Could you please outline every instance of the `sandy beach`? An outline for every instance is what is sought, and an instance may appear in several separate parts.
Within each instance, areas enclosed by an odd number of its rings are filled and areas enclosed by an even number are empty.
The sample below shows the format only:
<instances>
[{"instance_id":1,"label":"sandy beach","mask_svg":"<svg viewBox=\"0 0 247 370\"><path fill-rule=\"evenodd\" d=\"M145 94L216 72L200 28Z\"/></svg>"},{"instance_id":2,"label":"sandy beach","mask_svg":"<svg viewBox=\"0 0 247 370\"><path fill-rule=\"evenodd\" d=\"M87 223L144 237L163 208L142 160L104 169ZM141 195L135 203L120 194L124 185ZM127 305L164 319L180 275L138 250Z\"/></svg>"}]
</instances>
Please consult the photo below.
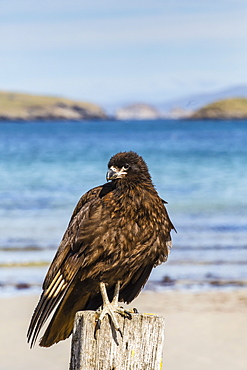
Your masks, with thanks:
<instances>
[{"instance_id":1,"label":"sandy beach","mask_svg":"<svg viewBox=\"0 0 247 370\"><path fill-rule=\"evenodd\" d=\"M214 291L197 293L177 291L157 292L145 291L133 302L132 307L137 307L140 312L152 312L164 315L166 324L164 359L163 369L168 370L246 370L247 356L247 290L233 290L231 291ZM68 369L70 354L70 339L60 343L48 349L37 346L31 351L26 342L26 331L33 309L38 300L38 296L19 296L0 299L0 370L23 370L30 369L63 370Z\"/></svg>"}]
</instances>

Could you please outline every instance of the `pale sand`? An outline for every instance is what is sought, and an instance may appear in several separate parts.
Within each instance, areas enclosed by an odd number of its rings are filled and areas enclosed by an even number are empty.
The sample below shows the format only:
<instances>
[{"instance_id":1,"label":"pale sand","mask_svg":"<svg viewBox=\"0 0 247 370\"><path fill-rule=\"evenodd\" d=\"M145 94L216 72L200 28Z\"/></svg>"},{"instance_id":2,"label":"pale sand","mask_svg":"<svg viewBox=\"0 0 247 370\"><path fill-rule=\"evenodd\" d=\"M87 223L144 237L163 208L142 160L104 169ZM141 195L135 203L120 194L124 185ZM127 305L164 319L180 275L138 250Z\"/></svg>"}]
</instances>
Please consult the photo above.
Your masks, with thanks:
<instances>
[{"instance_id":1,"label":"pale sand","mask_svg":"<svg viewBox=\"0 0 247 370\"><path fill-rule=\"evenodd\" d=\"M167 292L161 293L144 291L133 303L130 307L137 307L140 312L152 312L164 315L166 324L164 360L163 370L247 370L247 290L228 292L206 292L202 293L180 292ZM24 370L28 369L37 370L63 370L68 369L70 353L70 339L46 349L38 346L31 350L26 343L26 332L30 317L39 297L33 296L24 296L12 298L0 298L0 370Z\"/></svg>"}]
</instances>

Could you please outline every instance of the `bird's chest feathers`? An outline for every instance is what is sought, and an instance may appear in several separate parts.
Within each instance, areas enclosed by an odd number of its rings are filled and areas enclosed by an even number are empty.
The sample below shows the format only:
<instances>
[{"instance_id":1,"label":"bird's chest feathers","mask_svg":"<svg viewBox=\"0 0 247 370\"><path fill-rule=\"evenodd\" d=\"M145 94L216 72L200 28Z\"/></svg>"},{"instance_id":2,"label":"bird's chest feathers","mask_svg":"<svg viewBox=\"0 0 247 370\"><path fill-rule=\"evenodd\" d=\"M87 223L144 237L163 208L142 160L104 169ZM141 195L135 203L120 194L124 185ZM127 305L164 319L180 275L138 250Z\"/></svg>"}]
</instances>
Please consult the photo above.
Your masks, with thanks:
<instances>
[{"instance_id":1,"label":"bird's chest feathers","mask_svg":"<svg viewBox=\"0 0 247 370\"><path fill-rule=\"evenodd\" d=\"M138 218L140 214L148 216L150 213L150 200L151 202L150 196L147 191L145 191L141 188L136 188L134 189L128 189L124 192L113 194L112 198L111 207L111 217L116 218L134 219Z\"/></svg>"},{"instance_id":2,"label":"bird's chest feathers","mask_svg":"<svg viewBox=\"0 0 247 370\"><path fill-rule=\"evenodd\" d=\"M126 239L134 241L137 237L137 239L141 236L139 235L147 232L147 225L149 230L153 232L157 224L157 219L160 212L159 207L160 206L150 192L140 187L136 187L133 189L126 189L126 191L112 193L109 197L104 200L104 208L107 209L107 213L115 227L115 230L119 230Z\"/></svg>"},{"instance_id":3,"label":"bird's chest feathers","mask_svg":"<svg viewBox=\"0 0 247 370\"><path fill-rule=\"evenodd\" d=\"M160 221L162 218L162 204L158 196L154 197L152 193L141 188L136 188L124 192L113 194L112 193L106 196L103 203L103 214L108 214L107 218L110 223L108 226L109 233L107 230L106 233L107 237L104 244L107 248L107 252L111 251L111 258L109 258L109 265L119 267L119 261L122 261L121 266L129 267L138 260L152 260L156 261L158 252L156 246L162 226Z\"/></svg>"}]
</instances>

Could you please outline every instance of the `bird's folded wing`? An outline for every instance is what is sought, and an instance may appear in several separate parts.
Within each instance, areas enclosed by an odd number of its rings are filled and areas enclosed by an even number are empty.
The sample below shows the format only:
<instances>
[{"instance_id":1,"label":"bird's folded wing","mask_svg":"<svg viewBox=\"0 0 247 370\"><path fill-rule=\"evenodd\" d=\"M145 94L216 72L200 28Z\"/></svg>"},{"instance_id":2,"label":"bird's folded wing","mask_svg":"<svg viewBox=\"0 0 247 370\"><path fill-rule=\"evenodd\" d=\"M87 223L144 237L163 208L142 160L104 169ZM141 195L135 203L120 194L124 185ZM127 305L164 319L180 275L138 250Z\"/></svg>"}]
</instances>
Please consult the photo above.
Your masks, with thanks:
<instances>
[{"instance_id":1,"label":"bird's folded wing","mask_svg":"<svg viewBox=\"0 0 247 370\"><path fill-rule=\"evenodd\" d=\"M59 248L53 260L45 278L43 285L43 292L32 317L27 334L29 343L33 346L41 328L53 310L58 304L66 293L70 286L73 282L80 268L83 268L83 250L86 246L80 236L80 229L83 229L84 225L88 218L93 208L94 212L101 207L101 199L99 195L102 190L102 187L97 187L82 196L75 209L67 229L60 244ZM92 259L95 259L92 254ZM98 258L96 254L95 258Z\"/></svg>"}]
</instances>

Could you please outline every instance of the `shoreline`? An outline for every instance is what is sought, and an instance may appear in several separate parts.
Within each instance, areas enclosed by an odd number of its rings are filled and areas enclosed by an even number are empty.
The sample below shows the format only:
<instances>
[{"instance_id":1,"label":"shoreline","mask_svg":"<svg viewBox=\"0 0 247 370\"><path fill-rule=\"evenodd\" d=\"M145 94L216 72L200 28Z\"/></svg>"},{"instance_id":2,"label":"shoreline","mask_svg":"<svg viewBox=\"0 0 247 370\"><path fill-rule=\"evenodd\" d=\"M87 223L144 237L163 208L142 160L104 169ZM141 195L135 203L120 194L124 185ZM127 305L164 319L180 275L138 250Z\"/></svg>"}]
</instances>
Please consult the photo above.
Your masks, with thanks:
<instances>
[{"instance_id":1,"label":"shoreline","mask_svg":"<svg viewBox=\"0 0 247 370\"><path fill-rule=\"evenodd\" d=\"M196 118L192 117L184 116L177 118L167 116L156 118L151 119L147 118L142 119L135 119L131 118L127 119L118 119L114 116L100 117L101 116L89 117L91 116L76 118L67 118L66 116L52 117L54 116L42 117L41 116L35 117L24 117L26 118L20 116L12 117L1 115L0 118L0 124L11 123L15 123L20 124L25 123L29 123L33 124L38 123L55 123L72 122L76 123L93 122L100 122L98 123L110 122L130 123L137 122L151 122L155 121L160 122L192 122L197 121L203 123L211 121L224 122L229 122L233 121L242 122L247 121L247 116L233 116L225 117L227 116L205 117L200 117Z\"/></svg>"},{"instance_id":2,"label":"shoreline","mask_svg":"<svg viewBox=\"0 0 247 370\"><path fill-rule=\"evenodd\" d=\"M151 312L164 316L166 325L164 359L164 370L171 370L196 369L205 370L211 369L220 370L230 370L235 369L242 370L246 369L247 323L247 288L242 290L201 292L177 291L156 292L144 290L128 307L135 307L141 312ZM34 349L30 350L26 342L26 331L33 311L38 299L38 295L20 296L0 298L0 359L0 370L23 369L30 368L37 370L63 370L67 369L70 356L70 339L59 343L49 348L41 348L36 345Z\"/></svg>"},{"instance_id":3,"label":"shoreline","mask_svg":"<svg viewBox=\"0 0 247 370\"><path fill-rule=\"evenodd\" d=\"M151 280L147 282L146 286L144 287L143 291L147 293L152 293L165 294L170 292L183 293L189 293L198 294L203 293L218 292L220 293L225 292L227 293L233 291L247 291L247 281L243 280L214 279L206 281L206 280L203 281L170 279L169 276L164 276L163 280L157 281ZM13 297L37 295L41 292L41 288L42 284L38 283L32 283L28 281L21 280L18 282L0 282L0 299L5 297L9 298Z\"/></svg>"}]
</instances>

